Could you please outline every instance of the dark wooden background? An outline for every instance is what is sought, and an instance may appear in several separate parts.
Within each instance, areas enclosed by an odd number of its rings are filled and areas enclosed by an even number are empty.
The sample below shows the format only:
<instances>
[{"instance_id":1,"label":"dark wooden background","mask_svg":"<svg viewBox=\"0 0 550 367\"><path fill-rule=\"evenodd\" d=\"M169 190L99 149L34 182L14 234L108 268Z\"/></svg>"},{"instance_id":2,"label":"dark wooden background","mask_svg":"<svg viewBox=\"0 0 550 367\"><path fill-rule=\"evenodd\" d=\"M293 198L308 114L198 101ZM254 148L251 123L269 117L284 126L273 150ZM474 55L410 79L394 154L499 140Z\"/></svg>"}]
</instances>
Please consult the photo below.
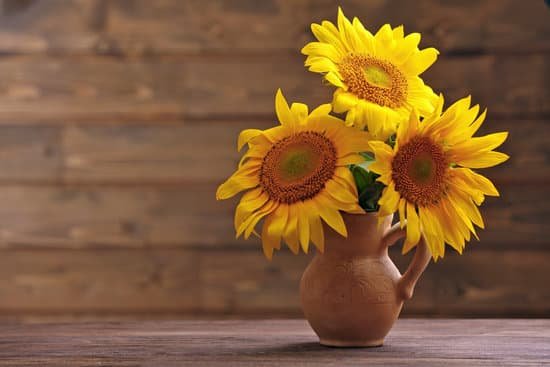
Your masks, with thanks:
<instances>
[{"instance_id":1,"label":"dark wooden background","mask_svg":"<svg viewBox=\"0 0 550 367\"><path fill-rule=\"evenodd\" d=\"M488 229L480 233L481 243L473 243L462 257L450 255L427 270L405 312L410 315L461 316L550 316L550 186L550 10L542 0L403 0L349 1L311 0L154 0L114 1L0 0L0 317L247 317L300 316L297 282L308 260L307 256L294 257L287 251L279 252L271 263L264 260L258 241L235 241L231 216L236 202L215 202L214 189L236 167L236 135L242 128L267 127L274 122L273 101L275 89L281 86L289 99L315 104L329 101L331 89L322 87L319 76L305 71L299 49L311 39L309 23L335 17L338 2L349 16L358 15L372 31L384 23L404 24L407 32L423 32L422 46L438 46L441 59L425 74L425 80L450 101L471 93L475 101L490 109L484 131L508 130L512 134L502 149L513 156L507 164L487 172L503 192L500 199L488 199L482 210ZM392 255L401 267L409 260L396 253Z\"/></svg>"}]
</instances>

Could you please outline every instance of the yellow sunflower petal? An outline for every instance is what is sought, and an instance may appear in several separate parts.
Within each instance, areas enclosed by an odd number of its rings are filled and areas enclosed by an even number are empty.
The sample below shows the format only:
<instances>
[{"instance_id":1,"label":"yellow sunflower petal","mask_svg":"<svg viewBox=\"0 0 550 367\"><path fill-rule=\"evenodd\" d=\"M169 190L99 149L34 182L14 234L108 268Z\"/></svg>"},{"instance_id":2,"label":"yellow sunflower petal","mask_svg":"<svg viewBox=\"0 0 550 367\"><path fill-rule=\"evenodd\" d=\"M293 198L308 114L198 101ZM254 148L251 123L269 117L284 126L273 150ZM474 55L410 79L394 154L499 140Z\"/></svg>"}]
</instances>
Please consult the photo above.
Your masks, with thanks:
<instances>
[{"instance_id":1,"label":"yellow sunflower petal","mask_svg":"<svg viewBox=\"0 0 550 367\"><path fill-rule=\"evenodd\" d=\"M274 142L275 143L286 136L289 132L293 131L287 126L283 126L280 125L273 127L266 130L262 131L261 137L263 138L262 140L258 139L258 135L250 140L251 144L256 146L261 144L265 145L265 149L260 157L261 159Z\"/></svg>"},{"instance_id":2,"label":"yellow sunflower petal","mask_svg":"<svg viewBox=\"0 0 550 367\"><path fill-rule=\"evenodd\" d=\"M391 147L385 143L380 141L374 141L374 140L369 142L369 146L371 147L372 152L374 152L376 161L391 162L394 153Z\"/></svg>"},{"instance_id":3,"label":"yellow sunflower petal","mask_svg":"<svg viewBox=\"0 0 550 367\"><path fill-rule=\"evenodd\" d=\"M363 129L364 125L360 125L357 120L356 118L357 116L357 109L355 108L353 108L349 110L346 115L345 122L346 126L354 126L361 130Z\"/></svg>"},{"instance_id":4,"label":"yellow sunflower petal","mask_svg":"<svg viewBox=\"0 0 550 367\"><path fill-rule=\"evenodd\" d=\"M391 135L396 132L397 124L409 117L408 112L405 116L401 116L397 110L390 109L370 102L360 101L363 102L360 104L368 130L374 139L384 141Z\"/></svg>"},{"instance_id":5,"label":"yellow sunflower petal","mask_svg":"<svg viewBox=\"0 0 550 367\"><path fill-rule=\"evenodd\" d=\"M314 35L320 42L334 45L340 52L345 52L345 47L339 38L339 34L337 32L336 34L331 31L330 28L327 28L326 23L330 23L326 21L325 26L313 23L311 27L312 32Z\"/></svg>"},{"instance_id":6,"label":"yellow sunflower petal","mask_svg":"<svg viewBox=\"0 0 550 367\"><path fill-rule=\"evenodd\" d=\"M299 250L298 225L298 217L295 205L288 205L288 219L285 227L284 234L284 239L290 249L294 254L298 254Z\"/></svg>"},{"instance_id":7,"label":"yellow sunflower petal","mask_svg":"<svg viewBox=\"0 0 550 367\"><path fill-rule=\"evenodd\" d=\"M385 185L389 185L391 179L392 169L391 164L391 160L384 160L378 159L369 164L368 170L380 175L380 177L376 180L385 184Z\"/></svg>"},{"instance_id":8,"label":"yellow sunflower petal","mask_svg":"<svg viewBox=\"0 0 550 367\"><path fill-rule=\"evenodd\" d=\"M386 47L390 46L393 41L393 32L391 26L388 24L384 24L376 33L374 36L376 41L380 44L386 46Z\"/></svg>"},{"instance_id":9,"label":"yellow sunflower petal","mask_svg":"<svg viewBox=\"0 0 550 367\"><path fill-rule=\"evenodd\" d=\"M332 108L331 104L323 104L319 106L312 111L309 116L310 119L317 118L325 116L329 114Z\"/></svg>"},{"instance_id":10,"label":"yellow sunflower petal","mask_svg":"<svg viewBox=\"0 0 550 367\"><path fill-rule=\"evenodd\" d=\"M280 204L272 214L273 217L267 230L269 236L274 237L281 238L283 235L287 224L289 213L289 206L285 204ZM278 249L281 247L275 247Z\"/></svg>"},{"instance_id":11,"label":"yellow sunflower petal","mask_svg":"<svg viewBox=\"0 0 550 367\"><path fill-rule=\"evenodd\" d=\"M449 185L449 188L453 186L459 191L463 192L469 196L477 205L481 205L485 198L483 192L476 186L471 186L471 180L467 177L463 177L457 169L453 169L453 173L456 177L453 177L452 181Z\"/></svg>"},{"instance_id":12,"label":"yellow sunflower petal","mask_svg":"<svg viewBox=\"0 0 550 367\"><path fill-rule=\"evenodd\" d=\"M470 178L471 182L478 188L486 195L493 196L499 196L499 192L493 184L489 179L481 175L476 173L469 169L459 169L463 171L466 177Z\"/></svg>"},{"instance_id":13,"label":"yellow sunflower petal","mask_svg":"<svg viewBox=\"0 0 550 367\"><path fill-rule=\"evenodd\" d=\"M345 156L343 156L338 158L336 165L339 166L345 166L353 164L357 164L362 162L365 160L361 155L357 154L349 154Z\"/></svg>"},{"instance_id":14,"label":"yellow sunflower petal","mask_svg":"<svg viewBox=\"0 0 550 367\"><path fill-rule=\"evenodd\" d=\"M341 215L339 211L330 207L326 206L318 206L319 214L324 221L333 229L342 236L347 237L347 230L345 224Z\"/></svg>"},{"instance_id":15,"label":"yellow sunflower petal","mask_svg":"<svg viewBox=\"0 0 550 367\"><path fill-rule=\"evenodd\" d=\"M400 197L399 193L395 190L395 186L393 182L390 183L384 190L381 197L378 202L380 207L378 216L383 217L394 213L398 208Z\"/></svg>"},{"instance_id":16,"label":"yellow sunflower petal","mask_svg":"<svg viewBox=\"0 0 550 367\"><path fill-rule=\"evenodd\" d=\"M439 126L444 104L444 97L442 93L438 95L434 105L435 107L431 113L425 116L421 125L420 130L424 132L428 131L436 122Z\"/></svg>"},{"instance_id":17,"label":"yellow sunflower petal","mask_svg":"<svg viewBox=\"0 0 550 367\"><path fill-rule=\"evenodd\" d=\"M416 212L415 206L410 203L406 203L406 214L407 218L406 231L406 239L402 250L403 254L407 253L411 249L418 244L421 235L420 228L419 218Z\"/></svg>"},{"instance_id":18,"label":"yellow sunflower petal","mask_svg":"<svg viewBox=\"0 0 550 367\"><path fill-rule=\"evenodd\" d=\"M235 231L239 228L243 222L245 220L255 211L263 206L270 197L264 192L258 188L257 189L251 190L245 193L242 198L235 211L234 223Z\"/></svg>"},{"instance_id":19,"label":"yellow sunflower petal","mask_svg":"<svg viewBox=\"0 0 550 367\"><path fill-rule=\"evenodd\" d=\"M417 49L421 39L421 35L418 33L411 33L402 39L398 44L396 48L395 53L393 56L393 61L398 61L407 60L412 53ZM403 27L400 27L402 33L403 31Z\"/></svg>"},{"instance_id":20,"label":"yellow sunflower petal","mask_svg":"<svg viewBox=\"0 0 550 367\"><path fill-rule=\"evenodd\" d=\"M338 7L338 14L337 19L338 27L343 43L347 48L349 50L356 50L360 48L360 42L357 38L355 31L351 23L345 16L341 8L342 7Z\"/></svg>"},{"instance_id":21,"label":"yellow sunflower petal","mask_svg":"<svg viewBox=\"0 0 550 367\"><path fill-rule=\"evenodd\" d=\"M374 36L367 30L365 28L358 18L354 18L352 24L355 30L356 34L360 41L362 46L363 51L369 54L376 54L376 49Z\"/></svg>"},{"instance_id":22,"label":"yellow sunflower petal","mask_svg":"<svg viewBox=\"0 0 550 367\"><path fill-rule=\"evenodd\" d=\"M327 58L323 57L309 57L306 61L306 65L309 71L313 72L322 73L332 72L337 74L339 72L337 66L334 62Z\"/></svg>"},{"instance_id":23,"label":"yellow sunflower petal","mask_svg":"<svg viewBox=\"0 0 550 367\"><path fill-rule=\"evenodd\" d=\"M357 196L355 195L345 187L341 185L335 180L328 180L325 186L327 192L333 197L337 200L343 203L357 203Z\"/></svg>"},{"instance_id":24,"label":"yellow sunflower petal","mask_svg":"<svg viewBox=\"0 0 550 367\"><path fill-rule=\"evenodd\" d=\"M277 218L274 212L267 216L263 225L261 234L263 251L265 256L270 260L272 260L273 250L280 248L281 233L279 232L274 233L270 233L269 228L272 224L275 219Z\"/></svg>"},{"instance_id":25,"label":"yellow sunflower petal","mask_svg":"<svg viewBox=\"0 0 550 367\"><path fill-rule=\"evenodd\" d=\"M269 201L264 204L261 208L253 212L247 219L242 222L240 226L237 230L236 237L238 237L244 233L244 238L247 240L254 230L257 223L264 217L272 212L278 205L278 203L273 201Z\"/></svg>"},{"instance_id":26,"label":"yellow sunflower petal","mask_svg":"<svg viewBox=\"0 0 550 367\"><path fill-rule=\"evenodd\" d=\"M355 195L356 199L358 194L357 190L357 186L354 179L353 175L350 170L346 167L337 167L335 171L333 179L339 181L345 188L348 191Z\"/></svg>"},{"instance_id":27,"label":"yellow sunflower petal","mask_svg":"<svg viewBox=\"0 0 550 367\"><path fill-rule=\"evenodd\" d=\"M405 226L406 220L405 210L407 201L403 198L402 197L399 201L398 208L400 224L401 229L402 228Z\"/></svg>"},{"instance_id":28,"label":"yellow sunflower petal","mask_svg":"<svg viewBox=\"0 0 550 367\"><path fill-rule=\"evenodd\" d=\"M445 241L460 254L462 253L463 249L463 239L458 230L457 220L451 216L447 213L441 200L434 208L434 212L437 218L439 218L444 235Z\"/></svg>"},{"instance_id":29,"label":"yellow sunflower petal","mask_svg":"<svg viewBox=\"0 0 550 367\"><path fill-rule=\"evenodd\" d=\"M238 140L238 151L240 151L244 145L250 141L253 138L262 133L262 130L256 129L247 129L242 131L239 135Z\"/></svg>"},{"instance_id":30,"label":"yellow sunflower petal","mask_svg":"<svg viewBox=\"0 0 550 367\"><path fill-rule=\"evenodd\" d=\"M421 50L415 52L410 56L403 66L409 73L414 75L418 75L422 73L435 62L439 53L435 48L429 48Z\"/></svg>"},{"instance_id":31,"label":"yellow sunflower petal","mask_svg":"<svg viewBox=\"0 0 550 367\"><path fill-rule=\"evenodd\" d=\"M310 237L309 214L311 212L310 205L305 203L298 202L297 205L298 222L299 240L301 247L304 253L308 253L309 243Z\"/></svg>"},{"instance_id":32,"label":"yellow sunflower petal","mask_svg":"<svg viewBox=\"0 0 550 367\"><path fill-rule=\"evenodd\" d=\"M338 148L337 152L338 156L345 156L351 154L355 154L358 152L365 152L370 150L370 146L369 144L370 138L368 134L362 131L354 131L351 129L346 129L351 131L344 131L333 137L333 138L337 143Z\"/></svg>"},{"instance_id":33,"label":"yellow sunflower petal","mask_svg":"<svg viewBox=\"0 0 550 367\"><path fill-rule=\"evenodd\" d=\"M466 158L477 155L481 152L492 150L499 146L506 140L508 136L508 132L501 132L487 135L482 137L471 138L460 143L453 145L450 151L453 155L457 157Z\"/></svg>"},{"instance_id":34,"label":"yellow sunflower petal","mask_svg":"<svg viewBox=\"0 0 550 367\"><path fill-rule=\"evenodd\" d=\"M318 250L322 253L324 252L324 233L321 220L318 213L318 210L315 210L309 217L309 223L311 232L310 237L311 235L311 240Z\"/></svg>"},{"instance_id":35,"label":"yellow sunflower petal","mask_svg":"<svg viewBox=\"0 0 550 367\"><path fill-rule=\"evenodd\" d=\"M305 121L307 119L308 115L308 106L302 103L292 103L291 107L290 109L297 123L301 123Z\"/></svg>"},{"instance_id":36,"label":"yellow sunflower petal","mask_svg":"<svg viewBox=\"0 0 550 367\"><path fill-rule=\"evenodd\" d=\"M487 113L487 109L485 109L479 116L468 128L466 133L468 138L472 136L476 133L483 123L486 117Z\"/></svg>"},{"instance_id":37,"label":"yellow sunflower petal","mask_svg":"<svg viewBox=\"0 0 550 367\"><path fill-rule=\"evenodd\" d=\"M447 198L449 204L449 208L456 214L457 218L461 220L461 221L468 229L471 232L477 237L475 229L470 218L467 214L467 211L463 209L462 200L458 196L456 192L449 194Z\"/></svg>"},{"instance_id":38,"label":"yellow sunflower petal","mask_svg":"<svg viewBox=\"0 0 550 367\"><path fill-rule=\"evenodd\" d=\"M426 207L419 207L419 217L421 225L424 235L426 243L430 249L435 260L439 256L440 258L444 256L445 249L444 234L438 219L432 212L432 208Z\"/></svg>"},{"instance_id":39,"label":"yellow sunflower petal","mask_svg":"<svg viewBox=\"0 0 550 367\"><path fill-rule=\"evenodd\" d=\"M318 56L325 57L329 59L335 63L338 63L341 59L342 55L332 44L317 42L312 42L308 44L301 50L302 54L314 56Z\"/></svg>"},{"instance_id":40,"label":"yellow sunflower petal","mask_svg":"<svg viewBox=\"0 0 550 367\"><path fill-rule=\"evenodd\" d=\"M257 176L251 176L249 177L235 174L229 178L229 179L219 186L216 192L216 200L222 200L230 198L242 191L259 186L259 180Z\"/></svg>"},{"instance_id":41,"label":"yellow sunflower petal","mask_svg":"<svg viewBox=\"0 0 550 367\"><path fill-rule=\"evenodd\" d=\"M481 215L477 206L471 200L465 199L463 201L463 208L468 216L472 221L476 225L481 228L485 227L483 219Z\"/></svg>"},{"instance_id":42,"label":"yellow sunflower petal","mask_svg":"<svg viewBox=\"0 0 550 367\"><path fill-rule=\"evenodd\" d=\"M464 167L473 168L485 168L492 167L499 164L504 162L509 159L509 156L503 153L494 151L489 151L487 152L482 152L476 155L472 155L466 159L456 159L455 163Z\"/></svg>"},{"instance_id":43,"label":"yellow sunflower petal","mask_svg":"<svg viewBox=\"0 0 550 367\"><path fill-rule=\"evenodd\" d=\"M404 38L404 29L403 25L399 25L401 26L395 27L392 31L394 40L398 41Z\"/></svg>"},{"instance_id":44,"label":"yellow sunflower petal","mask_svg":"<svg viewBox=\"0 0 550 367\"><path fill-rule=\"evenodd\" d=\"M295 122L294 116L292 114L288 104L285 98L282 93L281 89L278 89L276 94L275 105L276 113L280 123L283 125L293 125Z\"/></svg>"},{"instance_id":45,"label":"yellow sunflower petal","mask_svg":"<svg viewBox=\"0 0 550 367\"><path fill-rule=\"evenodd\" d=\"M411 137L415 136L418 132L419 118L416 109L413 109L410 115L409 119L403 121L398 128L397 133L397 143L400 145L406 144L410 139Z\"/></svg>"},{"instance_id":46,"label":"yellow sunflower petal","mask_svg":"<svg viewBox=\"0 0 550 367\"><path fill-rule=\"evenodd\" d=\"M408 89L408 101L409 109L415 108L421 116L427 116L431 114L434 110L438 102L438 96L434 92L431 87L425 85L422 79L418 76L414 76L407 79Z\"/></svg>"},{"instance_id":47,"label":"yellow sunflower petal","mask_svg":"<svg viewBox=\"0 0 550 367\"><path fill-rule=\"evenodd\" d=\"M341 79L333 72L328 72L325 76L325 78L328 82L337 87L342 88L346 90L347 88Z\"/></svg>"},{"instance_id":48,"label":"yellow sunflower petal","mask_svg":"<svg viewBox=\"0 0 550 367\"><path fill-rule=\"evenodd\" d=\"M351 93L346 92L340 89L337 89L334 94L333 99L333 108L334 112L338 113L342 113L347 111L351 109L356 106L359 102L358 97Z\"/></svg>"}]
</instances>

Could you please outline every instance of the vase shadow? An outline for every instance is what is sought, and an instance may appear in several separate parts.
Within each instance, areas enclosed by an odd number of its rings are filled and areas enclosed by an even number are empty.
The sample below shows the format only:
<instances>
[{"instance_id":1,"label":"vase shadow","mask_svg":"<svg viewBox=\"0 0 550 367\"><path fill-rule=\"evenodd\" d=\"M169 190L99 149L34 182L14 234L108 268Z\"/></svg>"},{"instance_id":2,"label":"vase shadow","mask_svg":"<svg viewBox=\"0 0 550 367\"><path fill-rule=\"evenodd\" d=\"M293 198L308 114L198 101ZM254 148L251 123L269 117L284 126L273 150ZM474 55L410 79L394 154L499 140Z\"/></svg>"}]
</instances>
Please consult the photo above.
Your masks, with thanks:
<instances>
[{"instance_id":1,"label":"vase shadow","mask_svg":"<svg viewBox=\"0 0 550 367\"><path fill-rule=\"evenodd\" d=\"M254 351L266 356L272 355L275 356L279 356L287 354L298 357L302 354L309 356L313 354L323 355L324 354L332 356L341 352L343 355L347 351L353 350L376 353L381 352L387 352L389 348L385 346L373 347L335 347L322 345L317 341L315 342L310 342L292 343L271 347L266 347L258 348Z\"/></svg>"},{"instance_id":2,"label":"vase shadow","mask_svg":"<svg viewBox=\"0 0 550 367\"><path fill-rule=\"evenodd\" d=\"M317 342L303 342L299 343L292 343L271 347L265 348L261 348L264 353L283 354L287 353L291 353L296 354L301 352L308 353L319 351L319 352L326 351L332 349L322 345Z\"/></svg>"}]
</instances>

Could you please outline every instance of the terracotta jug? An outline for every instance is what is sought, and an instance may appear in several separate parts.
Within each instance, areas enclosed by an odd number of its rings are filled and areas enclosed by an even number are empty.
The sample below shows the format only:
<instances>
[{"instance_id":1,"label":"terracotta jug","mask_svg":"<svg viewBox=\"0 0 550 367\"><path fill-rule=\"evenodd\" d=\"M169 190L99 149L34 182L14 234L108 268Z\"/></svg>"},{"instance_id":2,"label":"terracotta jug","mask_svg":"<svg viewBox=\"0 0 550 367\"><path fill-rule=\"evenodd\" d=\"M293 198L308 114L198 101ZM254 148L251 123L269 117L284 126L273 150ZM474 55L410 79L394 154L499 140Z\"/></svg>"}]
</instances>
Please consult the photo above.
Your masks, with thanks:
<instances>
[{"instance_id":1,"label":"terracotta jug","mask_svg":"<svg viewBox=\"0 0 550 367\"><path fill-rule=\"evenodd\" d=\"M330 230L326 231L326 245L324 253L317 253L303 274L300 286L302 307L306 318L323 345L343 347L363 347L380 346L398 317L404 301L412 297L415 284L430 261L431 256L423 240L418 244L415 254L403 277L388 255L388 247L406 235L406 228L401 229L399 224L391 226L392 216L384 217L380 226L375 212L361 215L343 214L348 231L348 238L343 237Z\"/></svg>"}]
</instances>

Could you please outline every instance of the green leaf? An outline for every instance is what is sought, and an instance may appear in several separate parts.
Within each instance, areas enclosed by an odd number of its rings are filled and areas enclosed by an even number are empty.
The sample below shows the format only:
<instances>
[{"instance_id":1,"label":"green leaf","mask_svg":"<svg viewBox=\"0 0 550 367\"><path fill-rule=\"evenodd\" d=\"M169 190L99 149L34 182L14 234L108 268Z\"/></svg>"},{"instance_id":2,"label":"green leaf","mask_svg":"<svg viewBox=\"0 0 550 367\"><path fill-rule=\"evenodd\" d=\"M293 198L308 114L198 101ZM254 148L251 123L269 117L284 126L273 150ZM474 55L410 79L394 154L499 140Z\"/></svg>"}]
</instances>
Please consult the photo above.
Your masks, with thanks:
<instances>
[{"instance_id":1,"label":"green leaf","mask_svg":"<svg viewBox=\"0 0 550 367\"><path fill-rule=\"evenodd\" d=\"M392 148L393 149L395 145L396 141L396 134L391 135L388 139L388 140L387 144L391 146Z\"/></svg>"},{"instance_id":2,"label":"green leaf","mask_svg":"<svg viewBox=\"0 0 550 367\"><path fill-rule=\"evenodd\" d=\"M380 182L376 181L379 175L373 172L367 170L360 165L350 165L350 169L354 178L359 194L359 204L365 211L370 212L378 211L379 207L378 202L385 187L385 185Z\"/></svg>"},{"instance_id":3,"label":"green leaf","mask_svg":"<svg viewBox=\"0 0 550 367\"><path fill-rule=\"evenodd\" d=\"M370 212L376 212L379 208L378 201L380 198L385 185L375 180L380 176L372 172L368 172L369 180L368 178L369 184L365 186L363 190L360 191L359 198L359 204L365 211Z\"/></svg>"},{"instance_id":4,"label":"green leaf","mask_svg":"<svg viewBox=\"0 0 550 367\"><path fill-rule=\"evenodd\" d=\"M371 185L371 179L369 176L368 172L363 168L357 165L353 165L351 168L352 173L358 190L358 192L362 192L370 183Z\"/></svg>"},{"instance_id":5,"label":"green leaf","mask_svg":"<svg viewBox=\"0 0 550 367\"><path fill-rule=\"evenodd\" d=\"M366 159L364 160L371 162L369 161L374 161L375 159L373 154L369 152L362 152L358 153L364 158Z\"/></svg>"}]
</instances>

